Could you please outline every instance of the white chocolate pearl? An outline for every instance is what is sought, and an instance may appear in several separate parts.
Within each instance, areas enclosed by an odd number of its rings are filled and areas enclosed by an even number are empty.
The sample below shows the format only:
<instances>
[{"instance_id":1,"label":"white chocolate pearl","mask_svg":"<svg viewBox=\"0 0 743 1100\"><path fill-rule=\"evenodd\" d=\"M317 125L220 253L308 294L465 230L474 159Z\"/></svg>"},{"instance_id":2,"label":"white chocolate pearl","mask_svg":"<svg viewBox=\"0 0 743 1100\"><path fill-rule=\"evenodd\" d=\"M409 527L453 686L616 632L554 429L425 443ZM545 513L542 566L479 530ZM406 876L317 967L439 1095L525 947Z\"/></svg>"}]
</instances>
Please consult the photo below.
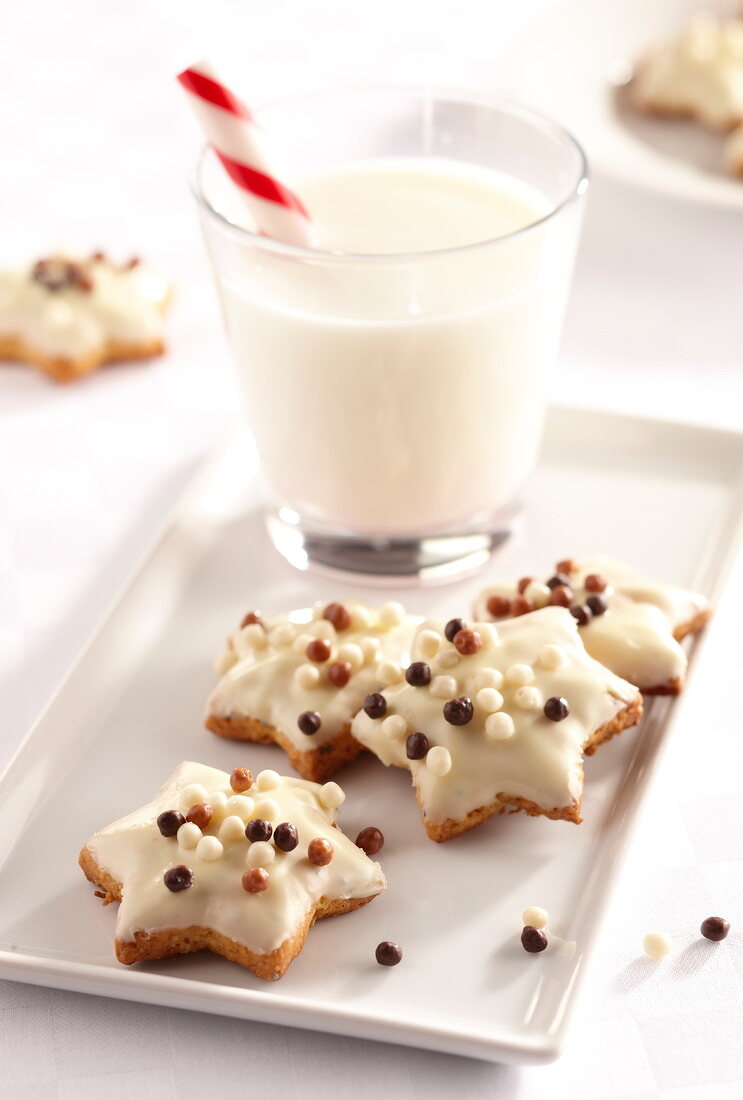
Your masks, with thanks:
<instances>
[{"instance_id":1,"label":"white chocolate pearl","mask_svg":"<svg viewBox=\"0 0 743 1100\"><path fill-rule=\"evenodd\" d=\"M265 866L271 863L275 858L276 853L273 845L265 841L254 841L248 849L246 862L249 867Z\"/></svg>"},{"instance_id":2,"label":"white chocolate pearl","mask_svg":"<svg viewBox=\"0 0 743 1100\"><path fill-rule=\"evenodd\" d=\"M364 660L366 664L370 664L378 660L381 649L381 644L378 638L369 636L360 639L358 644L361 649L364 656Z\"/></svg>"},{"instance_id":3,"label":"white chocolate pearl","mask_svg":"<svg viewBox=\"0 0 743 1100\"><path fill-rule=\"evenodd\" d=\"M405 609L399 602L388 602L381 606L379 610L379 621L382 626L390 628L401 624L405 618Z\"/></svg>"},{"instance_id":4,"label":"white chocolate pearl","mask_svg":"<svg viewBox=\"0 0 743 1100\"><path fill-rule=\"evenodd\" d=\"M452 647L447 647L440 651L433 660L433 664L436 669L447 671L452 669L459 663L460 657L459 653Z\"/></svg>"},{"instance_id":5,"label":"white chocolate pearl","mask_svg":"<svg viewBox=\"0 0 743 1100\"><path fill-rule=\"evenodd\" d=\"M348 662L355 673L364 665L364 654L360 646L354 643L345 643L339 646L336 656L336 659L341 662Z\"/></svg>"},{"instance_id":6,"label":"white chocolate pearl","mask_svg":"<svg viewBox=\"0 0 743 1100\"><path fill-rule=\"evenodd\" d=\"M321 804L330 809L334 809L340 806L345 800L345 793L341 787L335 782L331 781L322 785L319 796Z\"/></svg>"},{"instance_id":7,"label":"white chocolate pearl","mask_svg":"<svg viewBox=\"0 0 743 1100\"><path fill-rule=\"evenodd\" d=\"M189 784L182 789L180 795L180 800L181 808L185 811L189 810L195 804L209 801L209 793L203 785L199 784Z\"/></svg>"},{"instance_id":8,"label":"white chocolate pearl","mask_svg":"<svg viewBox=\"0 0 743 1100\"><path fill-rule=\"evenodd\" d=\"M312 620L317 620L321 619L325 608L328 605L323 601L315 601L313 605L312 616Z\"/></svg>"},{"instance_id":9,"label":"white chocolate pearl","mask_svg":"<svg viewBox=\"0 0 743 1100\"><path fill-rule=\"evenodd\" d=\"M281 785L282 777L275 770L267 769L258 773L255 779L255 785L258 790L263 791L275 789Z\"/></svg>"},{"instance_id":10,"label":"white chocolate pearl","mask_svg":"<svg viewBox=\"0 0 743 1100\"><path fill-rule=\"evenodd\" d=\"M504 680L502 673L498 670L494 668L482 668L476 675L474 681L474 686L476 691L485 688L491 688L499 689L502 687Z\"/></svg>"},{"instance_id":11,"label":"white chocolate pearl","mask_svg":"<svg viewBox=\"0 0 743 1100\"><path fill-rule=\"evenodd\" d=\"M281 812L279 804L275 799L267 798L257 801L254 812L257 817L270 821L275 821Z\"/></svg>"},{"instance_id":12,"label":"white chocolate pearl","mask_svg":"<svg viewBox=\"0 0 743 1100\"><path fill-rule=\"evenodd\" d=\"M502 711L499 711L488 716L485 723L485 733L488 738L495 741L504 740L514 735L515 729L514 722L510 715Z\"/></svg>"},{"instance_id":13,"label":"white chocolate pearl","mask_svg":"<svg viewBox=\"0 0 743 1100\"><path fill-rule=\"evenodd\" d=\"M480 635L483 647L494 646L498 645L500 641L500 637L495 626L487 623L478 623L476 627L477 631Z\"/></svg>"},{"instance_id":14,"label":"white chocolate pearl","mask_svg":"<svg viewBox=\"0 0 743 1100\"><path fill-rule=\"evenodd\" d=\"M308 632L312 634L314 638L319 638L324 639L332 643L336 637L336 633L335 628L332 623L328 620L321 618L307 625Z\"/></svg>"},{"instance_id":15,"label":"white chocolate pearl","mask_svg":"<svg viewBox=\"0 0 743 1100\"><path fill-rule=\"evenodd\" d=\"M546 669L554 670L563 666L567 657L566 650L562 646L554 644L546 644L540 651L538 659L540 666Z\"/></svg>"},{"instance_id":16,"label":"white chocolate pearl","mask_svg":"<svg viewBox=\"0 0 743 1100\"><path fill-rule=\"evenodd\" d=\"M226 650L218 656L214 663L214 669L218 676L223 676L239 659L237 654L232 650Z\"/></svg>"},{"instance_id":17,"label":"white chocolate pearl","mask_svg":"<svg viewBox=\"0 0 743 1100\"><path fill-rule=\"evenodd\" d=\"M304 663L297 668L294 673L294 680L299 687L305 690L310 690L318 685L320 678L320 673L318 668L314 665L308 663Z\"/></svg>"},{"instance_id":18,"label":"white chocolate pearl","mask_svg":"<svg viewBox=\"0 0 743 1100\"><path fill-rule=\"evenodd\" d=\"M507 682L515 686L522 686L532 684L536 678L533 669L528 664L514 664L507 668L505 676Z\"/></svg>"},{"instance_id":19,"label":"white chocolate pearl","mask_svg":"<svg viewBox=\"0 0 743 1100\"><path fill-rule=\"evenodd\" d=\"M240 794L234 794L228 798L227 803L225 808L228 815L234 815L245 821L254 814L255 805L254 801L251 797Z\"/></svg>"},{"instance_id":20,"label":"white chocolate pearl","mask_svg":"<svg viewBox=\"0 0 743 1100\"><path fill-rule=\"evenodd\" d=\"M416 642L416 648L418 653L425 658L432 658L439 650L443 642L443 638L438 632L427 629L421 631L417 637Z\"/></svg>"},{"instance_id":21,"label":"white chocolate pearl","mask_svg":"<svg viewBox=\"0 0 743 1100\"><path fill-rule=\"evenodd\" d=\"M401 682L403 678L403 671L399 664L389 660L384 660L379 663L376 670L376 677L383 686L391 686Z\"/></svg>"},{"instance_id":22,"label":"white chocolate pearl","mask_svg":"<svg viewBox=\"0 0 743 1100\"><path fill-rule=\"evenodd\" d=\"M242 629L242 640L255 650L261 650L267 647L267 637L265 629L259 624L255 623L251 623Z\"/></svg>"},{"instance_id":23,"label":"white chocolate pearl","mask_svg":"<svg viewBox=\"0 0 743 1100\"><path fill-rule=\"evenodd\" d=\"M180 847L187 850L194 849L197 845L202 837L202 830L192 822L184 822L177 831L177 841Z\"/></svg>"},{"instance_id":24,"label":"white chocolate pearl","mask_svg":"<svg viewBox=\"0 0 743 1100\"><path fill-rule=\"evenodd\" d=\"M381 729L386 736L400 738L406 735L408 728L407 722L401 715L393 714L385 718L382 723Z\"/></svg>"},{"instance_id":25,"label":"white chocolate pearl","mask_svg":"<svg viewBox=\"0 0 743 1100\"><path fill-rule=\"evenodd\" d=\"M351 622L350 624L352 629L358 631L368 630L372 624L372 615L368 609L362 605L355 605L347 608L349 613Z\"/></svg>"},{"instance_id":26,"label":"white chocolate pearl","mask_svg":"<svg viewBox=\"0 0 743 1100\"><path fill-rule=\"evenodd\" d=\"M269 634L269 642L276 647L286 647L291 645L295 639L296 635L296 628L290 623L281 623L271 630Z\"/></svg>"},{"instance_id":27,"label":"white chocolate pearl","mask_svg":"<svg viewBox=\"0 0 743 1100\"><path fill-rule=\"evenodd\" d=\"M226 811L228 797L224 792L216 791L209 796L209 804L212 809L212 822L216 825L224 818Z\"/></svg>"},{"instance_id":28,"label":"white chocolate pearl","mask_svg":"<svg viewBox=\"0 0 743 1100\"><path fill-rule=\"evenodd\" d=\"M664 933L658 932L651 932L646 934L643 938L642 944L644 953L649 957L653 959L658 960L668 955L672 947L671 941Z\"/></svg>"},{"instance_id":29,"label":"white chocolate pearl","mask_svg":"<svg viewBox=\"0 0 743 1100\"><path fill-rule=\"evenodd\" d=\"M302 632L295 638L292 644L292 650L301 655L305 655L307 647L314 639L312 635L306 632Z\"/></svg>"},{"instance_id":30,"label":"white chocolate pearl","mask_svg":"<svg viewBox=\"0 0 743 1100\"><path fill-rule=\"evenodd\" d=\"M514 699L517 706L524 710L533 711L540 709L542 705L542 696L538 689L530 686L519 687L515 694Z\"/></svg>"},{"instance_id":31,"label":"white chocolate pearl","mask_svg":"<svg viewBox=\"0 0 743 1100\"><path fill-rule=\"evenodd\" d=\"M215 861L222 857L224 850L223 845L217 837L212 835L207 835L201 837L196 846L196 856L208 862Z\"/></svg>"},{"instance_id":32,"label":"white chocolate pearl","mask_svg":"<svg viewBox=\"0 0 743 1100\"><path fill-rule=\"evenodd\" d=\"M430 694L436 698L447 700L456 697L458 689L457 681L452 676L440 675L433 678L430 685Z\"/></svg>"},{"instance_id":33,"label":"white chocolate pearl","mask_svg":"<svg viewBox=\"0 0 743 1100\"><path fill-rule=\"evenodd\" d=\"M523 594L527 598L533 601L536 608L541 608L548 605L551 594L551 590L547 585L537 581L532 581L527 587Z\"/></svg>"},{"instance_id":34,"label":"white chocolate pearl","mask_svg":"<svg viewBox=\"0 0 743 1100\"><path fill-rule=\"evenodd\" d=\"M234 815L230 815L225 818L219 829L219 838L224 843L228 843L238 841L245 838L245 824L241 817Z\"/></svg>"},{"instance_id":35,"label":"white chocolate pearl","mask_svg":"<svg viewBox=\"0 0 743 1100\"><path fill-rule=\"evenodd\" d=\"M449 750L443 746L435 746L428 750L426 757L426 765L431 773L438 777L442 777L446 775L450 772L452 765L452 759Z\"/></svg>"},{"instance_id":36,"label":"white chocolate pearl","mask_svg":"<svg viewBox=\"0 0 743 1100\"><path fill-rule=\"evenodd\" d=\"M522 922L524 926L531 926L541 930L546 927L548 923L548 915L547 911L539 907L529 907L522 913Z\"/></svg>"},{"instance_id":37,"label":"white chocolate pearl","mask_svg":"<svg viewBox=\"0 0 743 1100\"><path fill-rule=\"evenodd\" d=\"M480 688L475 699L476 705L487 713L493 713L499 710L503 705L504 700L502 695L496 688L490 687Z\"/></svg>"}]
</instances>

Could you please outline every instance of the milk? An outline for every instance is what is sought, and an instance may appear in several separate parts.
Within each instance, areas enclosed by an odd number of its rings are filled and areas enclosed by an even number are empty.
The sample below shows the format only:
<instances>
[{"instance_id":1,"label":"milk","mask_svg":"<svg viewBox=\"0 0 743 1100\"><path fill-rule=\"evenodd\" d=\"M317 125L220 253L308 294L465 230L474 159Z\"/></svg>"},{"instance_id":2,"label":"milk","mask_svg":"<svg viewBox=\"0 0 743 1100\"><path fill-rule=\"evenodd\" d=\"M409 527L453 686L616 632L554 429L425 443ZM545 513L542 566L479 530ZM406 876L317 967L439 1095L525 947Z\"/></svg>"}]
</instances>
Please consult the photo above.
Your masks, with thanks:
<instances>
[{"instance_id":1,"label":"milk","mask_svg":"<svg viewBox=\"0 0 743 1100\"><path fill-rule=\"evenodd\" d=\"M297 182L326 253L313 259L211 244L224 310L265 475L276 497L305 521L337 531L373 535L416 535L485 521L515 502L535 464L543 421L548 371L555 354L576 228L567 217L544 219L551 209L545 197L512 177L450 159L415 157L359 161Z\"/></svg>"}]
</instances>

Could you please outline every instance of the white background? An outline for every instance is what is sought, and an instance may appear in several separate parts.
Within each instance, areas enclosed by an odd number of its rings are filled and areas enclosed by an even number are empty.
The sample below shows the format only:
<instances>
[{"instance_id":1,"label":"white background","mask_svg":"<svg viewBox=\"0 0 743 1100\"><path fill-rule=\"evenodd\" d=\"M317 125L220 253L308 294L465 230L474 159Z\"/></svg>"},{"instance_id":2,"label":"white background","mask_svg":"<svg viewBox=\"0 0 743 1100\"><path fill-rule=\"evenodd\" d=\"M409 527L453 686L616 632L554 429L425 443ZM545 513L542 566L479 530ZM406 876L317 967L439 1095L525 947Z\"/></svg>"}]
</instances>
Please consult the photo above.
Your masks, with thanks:
<instances>
[{"instance_id":1,"label":"white background","mask_svg":"<svg viewBox=\"0 0 743 1100\"><path fill-rule=\"evenodd\" d=\"M289 92L360 80L423 81L494 90L509 45L546 2L378 0L368 6L343 0L211 1L128 0L124 3L32 1L4 9L0 50L0 131L4 156L0 185L0 265L37 258L59 242L106 249L121 259L138 252L175 278L178 299L170 321L170 354L153 365L117 367L70 388L57 388L29 369L3 365L0 376L0 767L4 764L157 529L200 456L218 441L240 411L186 180L198 141L194 125L172 77L177 69L207 53L227 61L253 104ZM258 1091L271 1097L377 1096L534 1098L733 1098L743 1091L743 829L739 808L743 790L743 653L736 611L743 599L743 570L739 566L640 829L587 983L569 1050L555 1066L521 1070L365 1042L0 983L0 1097L181 1097ZM661 201L595 178L555 388L559 399L741 427L741 216ZM675 952L657 968L638 958L641 935L656 926L674 936ZM712 911L727 915L737 927L719 948L698 940L697 926Z\"/></svg>"}]
</instances>

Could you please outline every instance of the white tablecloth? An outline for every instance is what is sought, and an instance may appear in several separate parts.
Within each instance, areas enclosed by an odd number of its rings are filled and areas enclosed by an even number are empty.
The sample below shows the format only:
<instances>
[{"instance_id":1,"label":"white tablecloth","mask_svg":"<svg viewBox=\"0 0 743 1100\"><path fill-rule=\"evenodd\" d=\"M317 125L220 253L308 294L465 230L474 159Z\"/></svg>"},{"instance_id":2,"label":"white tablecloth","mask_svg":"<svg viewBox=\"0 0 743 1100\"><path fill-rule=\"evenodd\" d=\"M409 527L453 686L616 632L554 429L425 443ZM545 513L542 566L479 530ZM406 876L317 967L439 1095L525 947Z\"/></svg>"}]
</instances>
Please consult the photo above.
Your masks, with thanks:
<instances>
[{"instance_id":1,"label":"white tablecloth","mask_svg":"<svg viewBox=\"0 0 743 1100\"><path fill-rule=\"evenodd\" d=\"M171 77L178 67L206 53L231 54L253 99L363 78L496 88L500 61L512 37L543 2L380 0L368 7L337 0L281 0L272 6L235 0L135 0L108 6L89 0L37 0L7 12L0 44L0 99L4 160L0 186L0 264L37 257L59 241L104 247L122 257L139 252L177 278L169 357L150 366L114 368L79 386L58 389L27 368L3 366L0 376L0 767L4 764L157 529L198 458L214 444L237 414L238 402L185 178L196 146L196 131ZM394 1047L0 982L0 1096L45 1098L215 1096L219 1087L277 1097L441 1097L722 1100L743 1095L743 679L743 650L737 616L743 603L743 565L739 565L636 839L588 980L568 1051L554 1066L522 1070ZM666 203L595 180L556 385L560 399L740 427L741 387L741 225L739 216ZM673 935L675 953L656 968L638 957L641 935L656 926ZM715 912L736 923L726 944L710 945L696 934L701 919Z\"/></svg>"}]
</instances>

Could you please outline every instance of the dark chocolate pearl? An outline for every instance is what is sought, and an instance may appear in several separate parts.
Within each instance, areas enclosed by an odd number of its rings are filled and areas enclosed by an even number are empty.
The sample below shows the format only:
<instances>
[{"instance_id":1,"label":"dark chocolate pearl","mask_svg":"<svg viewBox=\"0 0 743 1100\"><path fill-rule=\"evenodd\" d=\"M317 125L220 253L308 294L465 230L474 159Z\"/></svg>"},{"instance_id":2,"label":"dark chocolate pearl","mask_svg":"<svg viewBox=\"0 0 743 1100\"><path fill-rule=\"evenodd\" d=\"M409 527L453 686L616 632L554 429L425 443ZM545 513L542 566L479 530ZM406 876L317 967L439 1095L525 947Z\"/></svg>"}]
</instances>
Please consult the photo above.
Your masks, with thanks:
<instances>
[{"instance_id":1,"label":"dark chocolate pearl","mask_svg":"<svg viewBox=\"0 0 743 1100\"><path fill-rule=\"evenodd\" d=\"M401 960L403 955L401 947L397 944L391 941L383 941L377 945L375 952L376 961L383 966L396 966Z\"/></svg>"},{"instance_id":2,"label":"dark chocolate pearl","mask_svg":"<svg viewBox=\"0 0 743 1100\"><path fill-rule=\"evenodd\" d=\"M465 628L457 633L453 639L453 643L458 652L462 655L472 655L478 652L482 649L482 638L479 632L469 628Z\"/></svg>"},{"instance_id":3,"label":"dark chocolate pearl","mask_svg":"<svg viewBox=\"0 0 743 1100\"><path fill-rule=\"evenodd\" d=\"M585 577L584 584L587 591L597 593L605 591L607 584L607 580L600 574L589 574Z\"/></svg>"},{"instance_id":4,"label":"dark chocolate pearl","mask_svg":"<svg viewBox=\"0 0 743 1100\"><path fill-rule=\"evenodd\" d=\"M176 810L162 812L157 819L157 825L162 836L165 837L172 837L176 835L180 827L185 821L184 815Z\"/></svg>"},{"instance_id":5,"label":"dark chocolate pearl","mask_svg":"<svg viewBox=\"0 0 743 1100\"><path fill-rule=\"evenodd\" d=\"M284 822L278 825L274 831L273 838L276 847L283 851L288 852L294 850L298 844L298 832L296 827L292 823Z\"/></svg>"},{"instance_id":6,"label":"dark chocolate pearl","mask_svg":"<svg viewBox=\"0 0 743 1100\"><path fill-rule=\"evenodd\" d=\"M346 686L351 678L353 670L352 665L348 662L339 661L333 663L329 666L327 674L329 682L335 687L340 688Z\"/></svg>"},{"instance_id":7,"label":"dark chocolate pearl","mask_svg":"<svg viewBox=\"0 0 743 1100\"><path fill-rule=\"evenodd\" d=\"M372 693L367 696L364 702L363 707L364 712L371 718L381 718L386 714L387 704L385 697L380 693Z\"/></svg>"},{"instance_id":8,"label":"dark chocolate pearl","mask_svg":"<svg viewBox=\"0 0 743 1100\"><path fill-rule=\"evenodd\" d=\"M258 818L250 821L245 828L245 835L251 841L268 841L272 834L272 826L267 820Z\"/></svg>"},{"instance_id":9,"label":"dark chocolate pearl","mask_svg":"<svg viewBox=\"0 0 743 1100\"><path fill-rule=\"evenodd\" d=\"M551 697L546 700L543 708L545 716L552 721L557 722L564 720L569 715L570 711L569 705L565 699L561 697Z\"/></svg>"},{"instance_id":10,"label":"dark chocolate pearl","mask_svg":"<svg viewBox=\"0 0 743 1100\"><path fill-rule=\"evenodd\" d=\"M243 629L246 625L254 624L262 625L262 619L259 612L253 611L249 611L242 620L240 625Z\"/></svg>"},{"instance_id":11,"label":"dark chocolate pearl","mask_svg":"<svg viewBox=\"0 0 743 1100\"><path fill-rule=\"evenodd\" d=\"M424 686L430 683L431 677L431 671L430 667L426 662L420 661L415 661L406 669L405 676L408 684L415 687Z\"/></svg>"},{"instance_id":12,"label":"dark chocolate pearl","mask_svg":"<svg viewBox=\"0 0 743 1100\"><path fill-rule=\"evenodd\" d=\"M384 844L384 835L377 827L366 827L360 831L355 841L356 845L364 851L369 856L375 855L380 851Z\"/></svg>"},{"instance_id":13,"label":"dark chocolate pearl","mask_svg":"<svg viewBox=\"0 0 743 1100\"><path fill-rule=\"evenodd\" d=\"M559 585L552 589L549 600L550 605L559 606L569 608L573 599L573 593L570 587Z\"/></svg>"},{"instance_id":14,"label":"dark chocolate pearl","mask_svg":"<svg viewBox=\"0 0 743 1100\"><path fill-rule=\"evenodd\" d=\"M460 618L454 618L447 622L444 633L448 641L452 642L455 636L458 632L466 627L466 624L464 620Z\"/></svg>"},{"instance_id":15,"label":"dark chocolate pearl","mask_svg":"<svg viewBox=\"0 0 743 1100\"><path fill-rule=\"evenodd\" d=\"M703 921L700 927L701 934L706 938L713 941L720 941L726 938L730 929L730 925L728 921L720 917L709 917Z\"/></svg>"},{"instance_id":16,"label":"dark chocolate pearl","mask_svg":"<svg viewBox=\"0 0 743 1100\"><path fill-rule=\"evenodd\" d=\"M593 617L593 613L587 605L583 604L574 606L569 610L578 623L579 626L584 626L589 624Z\"/></svg>"},{"instance_id":17,"label":"dark chocolate pearl","mask_svg":"<svg viewBox=\"0 0 743 1100\"><path fill-rule=\"evenodd\" d=\"M309 643L306 650L306 655L309 660L318 663L323 663L328 660L331 655L332 649L330 644L324 639L318 638Z\"/></svg>"},{"instance_id":18,"label":"dark chocolate pearl","mask_svg":"<svg viewBox=\"0 0 743 1100\"><path fill-rule=\"evenodd\" d=\"M305 711L298 716L297 723L299 730L306 735L310 736L318 732L321 726L321 717L319 713L315 711Z\"/></svg>"},{"instance_id":19,"label":"dark chocolate pearl","mask_svg":"<svg viewBox=\"0 0 743 1100\"><path fill-rule=\"evenodd\" d=\"M511 609L511 600L503 595L494 594L489 597L487 601L487 609L490 615L496 618L505 616L509 614Z\"/></svg>"},{"instance_id":20,"label":"dark chocolate pearl","mask_svg":"<svg viewBox=\"0 0 743 1100\"><path fill-rule=\"evenodd\" d=\"M607 611L608 605L606 599L601 595L597 594L593 594L586 600L586 604L594 616L601 616Z\"/></svg>"},{"instance_id":21,"label":"dark chocolate pearl","mask_svg":"<svg viewBox=\"0 0 743 1100\"><path fill-rule=\"evenodd\" d=\"M165 886L172 892L180 892L191 887L194 880L194 875L190 868L184 865L178 865L165 872L163 879Z\"/></svg>"},{"instance_id":22,"label":"dark chocolate pearl","mask_svg":"<svg viewBox=\"0 0 743 1100\"><path fill-rule=\"evenodd\" d=\"M547 937L544 932L532 926L526 925L523 929L521 935L521 943L524 949L530 953L537 953L545 950L548 944Z\"/></svg>"},{"instance_id":23,"label":"dark chocolate pearl","mask_svg":"<svg viewBox=\"0 0 743 1100\"><path fill-rule=\"evenodd\" d=\"M408 758L412 760L418 760L425 757L429 748L429 741L425 734L421 732L415 732L408 736L406 743L406 753Z\"/></svg>"},{"instance_id":24,"label":"dark chocolate pearl","mask_svg":"<svg viewBox=\"0 0 743 1100\"><path fill-rule=\"evenodd\" d=\"M470 722L473 716L474 710L472 702L468 697L463 696L448 701L444 704L443 711L444 718L451 724L457 726L463 726Z\"/></svg>"},{"instance_id":25,"label":"dark chocolate pearl","mask_svg":"<svg viewBox=\"0 0 743 1100\"><path fill-rule=\"evenodd\" d=\"M556 573L552 577L548 579L546 583L549 588L553 589L559 586L563 586L570 587L570 577L560 573Z\"/></svg>"}]
</instances>

